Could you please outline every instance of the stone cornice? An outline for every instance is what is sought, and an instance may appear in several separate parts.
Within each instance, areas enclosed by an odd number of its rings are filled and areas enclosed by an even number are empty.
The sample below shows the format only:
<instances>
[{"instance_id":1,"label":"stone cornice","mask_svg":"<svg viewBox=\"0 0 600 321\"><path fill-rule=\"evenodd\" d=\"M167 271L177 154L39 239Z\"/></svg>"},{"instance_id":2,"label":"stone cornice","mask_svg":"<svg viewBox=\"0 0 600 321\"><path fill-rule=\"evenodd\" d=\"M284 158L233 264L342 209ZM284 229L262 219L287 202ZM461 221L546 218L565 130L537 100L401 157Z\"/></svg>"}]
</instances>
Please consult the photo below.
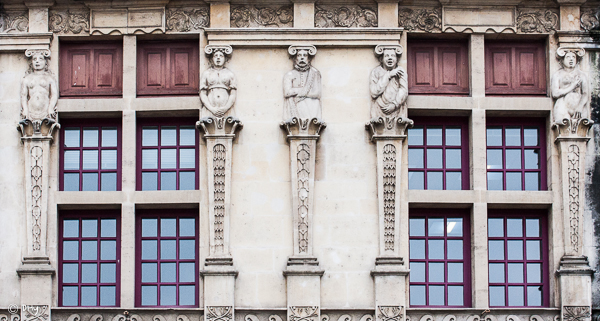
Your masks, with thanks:
<instances>
[{"instance_id":1,"label":"stone cornice","mask_svg":"<svg viewBox=\"0 0 600 321\"><path fill-rule=\"evenodd\" d=\"M49 49L51 41L53 37L53 33L22 33L18 34L0 34L0 52L5 51L24 51L28 49Z\"/></svg>"}]
</instances>

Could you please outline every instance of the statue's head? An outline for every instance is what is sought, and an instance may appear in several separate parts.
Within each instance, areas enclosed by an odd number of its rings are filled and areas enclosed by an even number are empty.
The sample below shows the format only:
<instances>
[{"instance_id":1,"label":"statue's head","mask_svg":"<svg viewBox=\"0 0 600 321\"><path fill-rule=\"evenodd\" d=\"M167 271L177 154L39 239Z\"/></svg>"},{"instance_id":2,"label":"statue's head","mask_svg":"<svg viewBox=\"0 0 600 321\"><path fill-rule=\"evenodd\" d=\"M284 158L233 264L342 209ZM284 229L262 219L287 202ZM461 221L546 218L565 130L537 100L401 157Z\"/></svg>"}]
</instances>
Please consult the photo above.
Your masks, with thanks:
<instances>
[{"instance_id":1,"label":"statue's head","mask_svg":"<svg viewBox=\"0 0 600 321\"><path fill-rule=\"evenodd\" d=\"M378 45L375 49L375 54L377 55L382 67L388 70L391 70L397 67L398 59L402 52L402 47L399 45Z\"/></svg>"},{"instance_id":2,"label":"statue's head","mask_svg":"<svg viewBox=\"0 0 600 321\"><path fill-rule=\"evenodd\" d=\"M564 68L568 68L570 69L575 67L581 60L585 54L585 50L582 48L572 47L574 48L566 47L558 48L556 53L558 59Z\"/></svg>"},{"instance_id":3,"label":"statue's head","mask_svg":"<svg viewBox=\"0 0 600 321\"><path fill-rule=\"evenodd\" d=\"M310 61L308 50L302 49L300 50L298 50L298 52L295 57L295 64L300 67L304 67L308 65L309 65Z\"/></svg>"},{"instance_id":4,"label":"statue's head","mask_svg":"<svg viewBox=\"0 0 600 321\"><path fill-rule=\"evenodd\" d=\"M312 58L316 53L316 47L312 46L295 46L293 45L288 48L288 52L294 60L294 67L297 69L305 69L309 67Z\"/></svg>"},{"instance_id":5,"label":"statue's head","mask_svg":"<svg viewBox=\"0 0 600 321\"><path fill-rule=\"evenodd\" d=\"M209 45L205 47L205 52L210 59L210 63L213 68L222 68L227 61L233 50L231 46L219 46Z\"/></svg>"},{"instance_id":6,"label":"statue's head","mask_svg":"<svg viewBox=\"0 0 600 321\"><path fill-rule=\"evenodd\" d=\"M30 72L39 71L48 71L48 67L47 60L50 56L50 50L26 50L25 54L30 60Z\"/></svg>"}]
</instances>

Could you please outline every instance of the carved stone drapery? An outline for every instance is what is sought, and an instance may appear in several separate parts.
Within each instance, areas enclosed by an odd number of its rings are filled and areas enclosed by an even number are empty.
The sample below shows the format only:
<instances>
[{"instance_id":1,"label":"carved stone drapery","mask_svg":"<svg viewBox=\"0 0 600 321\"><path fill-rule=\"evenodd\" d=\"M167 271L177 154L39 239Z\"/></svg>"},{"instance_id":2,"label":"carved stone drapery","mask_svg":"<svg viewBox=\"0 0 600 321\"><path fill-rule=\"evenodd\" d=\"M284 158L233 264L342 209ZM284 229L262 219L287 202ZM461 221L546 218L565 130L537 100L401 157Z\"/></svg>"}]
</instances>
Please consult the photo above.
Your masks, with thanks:
<instances>
[{"instance_id":1,"label":"carved stone drapery","mask_svg":"<svg viewBox=\"0 0 600 321\"><path fill-rule=\"evenodd\" d=\"M315 27L320 28L345 27L377 27L378 24L377 7L373 6L373 7L358 5L346 5L342 6L328 5L317 5L315 8L315 14L314 19L315 23Z\"/></svg>"},{"instance_id":2,"label":"carved stone drapery","mask_svg":"<svg viewBox=\"0 0 600 321\"><path fill-rule=\"evenodd\" d=\"M232 28L251 28L274 27L280 28L289 27L293 27L293 21L294 15L292 6L264 6L258 7L254 5L244 5L240 6L232 6L231 8L230 23Z\"/></svg>"},{"instance_id":3,"label":"carved stone drapery","mask_svg":"<svg viewBox=\"0 0 600 321\"><path fill-rule=\"evenodd\" d=\"M0 34L5 33L23 33L28 32L29 20L27 11L0 11Z\"/></svg>"},{"instance_id":4,"label":"carved stone drapery","mask_svg":"<svg viewBox=\"0 0 600 321\"><path fill-rule=\"evenodd\" d=\"M166 30L173 32L195 32L200 30L200 29L208 27L210 23L209 7L187 8L166 8Z\"/></svg>"},{"instance_id":5,"label":"carved stone drapery","mask_svg":"<svg viewBox=\"0 0 600 321\"><path fill-rule=\"evenodd\" d=\"M533 8L517 8L517 16L516 20L517 24L517 31L525 33L545 33L557 31L559 19L559 9Z\"/></svg>"},{"instance_id":6,"label":"carved stone drapery","mask_svg":"<svg viewBox=\"0 0 600 321\"><path fill-rule=\"evenodd\" d=\"M600 26L600 7L598 8L582 7L580 13L580 25L583 30L588 31L593 30L597 30Z\"/></svg>"},{"instance_id":7,"label":"carved stone drapery","mask_svg":"<svg viewBox=\"0 0 600 321\"><path fill-rule=\"evenodd\" d=\"M292 306L288 308L288 321L320 321L320 310L318 306Z\"/></svg>"},{"instance_id":8,"label":"carved stone drapery","mask_svg":"<svg viewBox=\"0 0 600 321\"><path fill-rule=\"evenodd\" d=\"M54 33L69 34L74 34L89 33L90 29L89 23L90 19L90 11L82 9L83 10L53 10L49 11L49 30Z\"/></svg>"},{"instance_id":9,"label":"carved stone drapery","mask_svg":"<svg viewBox=\"0 0 600 321\"><path fill-rule=\"evenodd\" d=\"M414 31L437 32L441 32L442 24L442 12L441 7L433 8L426 8L400 7L398 11L398 17L399 27L403 27L406 31Z\"/></svg>"}]
</instances>

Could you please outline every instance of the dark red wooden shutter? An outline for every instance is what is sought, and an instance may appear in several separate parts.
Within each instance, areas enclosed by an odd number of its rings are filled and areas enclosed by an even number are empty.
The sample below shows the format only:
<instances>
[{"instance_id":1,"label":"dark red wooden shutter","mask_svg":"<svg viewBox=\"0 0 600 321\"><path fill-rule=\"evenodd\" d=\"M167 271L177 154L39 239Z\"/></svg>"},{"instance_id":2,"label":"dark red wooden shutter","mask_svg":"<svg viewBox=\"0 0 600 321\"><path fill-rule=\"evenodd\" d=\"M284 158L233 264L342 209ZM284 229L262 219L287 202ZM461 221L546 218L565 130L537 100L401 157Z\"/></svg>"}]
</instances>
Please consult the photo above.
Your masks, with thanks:
<instances>
[{"instance_id":1,"label":"dark red wooden shutter","mask_svg":"<svg viewBox=\"0 0 600 321\"><path fill-rule=\"evenodd\" d=\"M408 66L409 92L413 94L469 94L468 79L468 67L467 46L466 42L418 41L413 41L408 43Z\"/></svg>"},{"instance_id":2,"label":"dark red wooden shutter","mask_svg":"<svg viewBox=\"0 0 600 321\"><path fill-rule=\"evenodd\" d=\"M546 94L546 80L544 43L527 43L487 42L485 52L486 94L530 94L535 95Z\"/></svg>"}]
</instances>

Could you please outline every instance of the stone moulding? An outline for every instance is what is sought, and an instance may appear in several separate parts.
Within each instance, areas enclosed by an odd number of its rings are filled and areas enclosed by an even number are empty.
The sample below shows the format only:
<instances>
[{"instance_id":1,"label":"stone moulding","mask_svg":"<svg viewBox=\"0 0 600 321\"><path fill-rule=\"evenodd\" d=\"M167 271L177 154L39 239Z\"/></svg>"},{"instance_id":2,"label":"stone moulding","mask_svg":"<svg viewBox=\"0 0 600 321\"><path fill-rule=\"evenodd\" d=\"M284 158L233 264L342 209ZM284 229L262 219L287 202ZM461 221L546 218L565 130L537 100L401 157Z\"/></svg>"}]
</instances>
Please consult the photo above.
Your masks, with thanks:
<instances>
[{"instance_id":1,"label":"stone moulding","mask_svg":"<svg viewBox=\"0 0 600 321\"><path fill-rule=\"evenodd\" d=\"M165 32L165 7L150 7L146 8L135 8L113 9L90 9L90 34L110 34L116 32L124 34Z\"/></svg>"},{"instance_id":2,"label":"stone moulding","mask_svg":"<svg viewBox=\"0 0 600 321\"><path fill-rule=\"evenodd\" d=\"M531 8L517 8L517 15L516 22L518 31L524 33L548 33L556 31L558 27L559 17L559 9Z\"/></svg>"},{"instance_id":3,"label":"stone moulding","mask_svg":"<svg viewBox=\"0 0 600 321\"><path fill-rule=\"evenodd\" d=\"M198 32L203 28L210 26L210 11L209 7L186 8L166 8L166 30L170 32Z\"/></svg>"},{"instance_id":4,"label":"stone moulding","mask_svg":"<svg viewBox=\"0 0 600 321\"><path fill-rule=\"evenodd\" d=\"M48 26L49 30L54 33L69 34L88 34L90 30L89 22L90 18L90 10L49 10Z\"/></svg>"},{"instance_id":5,"label":"stone moulding","mask_svg":"<svg viewBox=\"0 0 600 321\"><path fill-rule=\"evenodd\" d=\"M442 29L445 33L446 31L463 32L493 32L497 33L506 32L516 32L516 9L512 6L494 6L466 7L444 6L442 9ZM494 17L491 22L490 17Z\"/></svg>"},{"instance_id":6,"label":"stone moulding","mask_svg":"<svg viewBox=\"0 0 600 321\"><path fill-rule=\"evenodd\" d=\"M416 7L400 7L398 11L398 18L399 26L409 31L441 32L442 24L441 25L442 17L442 11L441 7L434 8L432 9Z\"/></svg>"},{"instance_id":7,"label":"stone moulding","mask_svg":"<svg viewBox=\"0 0 600 321\"><path fill-rule=\"evenodd\" d=\"M0 33L24 33L28 32L29 21L28 16L28 11L0 11Z\"/></svg>"},{"instance_id":8,"label":"stone moulding","mask_svg":"<svg viewBox=\"0 0 600 321\"><path fill-rule=\"evenodd\" d=\"M315 7L314 26L318 28L323 28L342 27L346 28L355 27L377 27L378 24L377 7L354 5L339 6L331 5L318 5Z\"/></svg>"},{"instance_id":9,"label":"stone moulding","mask_svg":"<svg viewBox=\"0 0 600 321\"><path fill-rule=\"evenodd\" d=\"M292 6L266 6L260 7L253 5L245 5L241 6L231 6L230 22L231 28L262 28L266 27L285 28L289 28L293 27L293 21L294 15Z\"/></svg>"}]
</instances>

